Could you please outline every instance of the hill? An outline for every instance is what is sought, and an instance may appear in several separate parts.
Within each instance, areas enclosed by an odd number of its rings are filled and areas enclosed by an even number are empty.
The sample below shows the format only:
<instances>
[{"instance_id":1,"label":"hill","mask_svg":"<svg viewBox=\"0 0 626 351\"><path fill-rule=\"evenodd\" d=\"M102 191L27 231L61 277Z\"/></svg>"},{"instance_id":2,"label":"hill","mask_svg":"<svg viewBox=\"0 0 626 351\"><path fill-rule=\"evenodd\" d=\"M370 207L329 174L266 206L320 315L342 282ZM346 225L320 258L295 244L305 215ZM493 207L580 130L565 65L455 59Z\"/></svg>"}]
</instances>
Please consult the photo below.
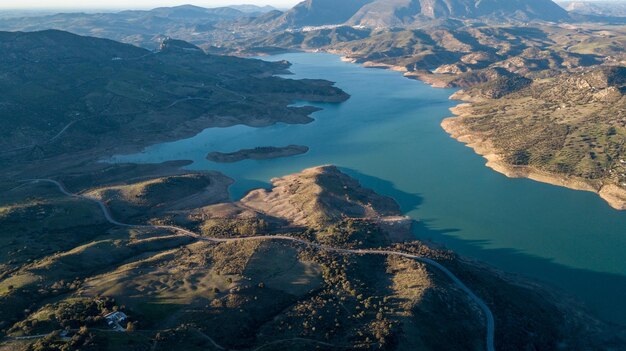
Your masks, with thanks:
<instances>
[{"instance_id":1,"label":"hill","mask_svg":"<svg viewBox=\"0 0 626 351\"><path fill-rule=\"evenodd\" d=\"M190 33L205 32L213 29L213 25L222 21L230 21L262 13L263 12L253 13L241 11L235 8L228 7L214 8L205 8L189 5L184 5L173 7L162 7L149 10L139 10L103 13L61 13L50 15L0 18L0 30L13 31L38 31L52 29L64 30L77 34L105 38L153 49L158 47L160 38L168 37L176 37L181 39L194 40Z\"/></svg>"},{"instance_id":2,"label":"hill","mask_svg":"<svg viewBox=\"0 0 626 351\"><path fill-rule=\"evenodd\" d=\"M322 228L331 224L339 222L344 218L381 218L400 216L401 212L397 204L392 199L380 196L368 189L364 189L353 179L342 173L335 167L326 166L309 169L303 172L282 178L272 180L273 187L272 191L257 190L250 193L241 201L245 206L278 218L282 218L298 225L314 228Z\"/></svg>"},{"instance_id":3,"label":"hill","mask_svg":"<svg viewBox=\"0 0 626 351\"><path fill-rule=\"evenodd\" d=\"M498 90L505 88L499 99L485 98L484 91L495 89L493 83L485 83L456 94L455 98L472 101L472 105L462 105L454 110L461 117L445 120L443 127L456 138L466 143L488 159L490 167L512 177L526 177L572 188L597 192L615 208L626 209L626 155L624 151L626 140L626 67L591 68L578 74L566 74L547 79L537 79L531 84L526 84L510 90L511 85L500 84Z\"/></svg>"},{"instance_id":4,"label":"hill","mask_svg":"<svg viewBox=\"0 0 626 351\"><path fill-rule=\"evenodd\" d=\"M436 265L444 265L487 303L496 320L496 349L556 349L562 342L575 349L609 349L622 343L620 331L586 316L572 302L555 293L465 260L448 251L433 249L420 242L397 242L385 229L379 215L399 215L398 206L390 199L376 194L332 166L318 167L276 180L273 190L260 190L252 202L214 204L196 209L180 205L176 193L193 194L193 186L206 203L223 201L221 192L206 194L205 187L219 174L181 173L174 177L147 176L154 166L116 165L59 178L84 194L108 198L116 216L124 213L118 209L125 202L151 207L149 223L175 223L189 231L212 226L214 231L192 236L175 230L148 226L129 227L107 223L99 206L88 198L64 196L53 183L31 183L4 191L0 206L0 225L7 228L26 213L36 213L38 220L18 223L21 231L8 231L0 256L3 269L0 278L0 326L7 337L0 342L0 347L10 350L61 350L70 347L100 350L169 350L174 347L188 350L261 348L307 350L316 344L325 349L355 350L373 348L390 351L413 349L485 349L486 320L477 303ZM272 219L277 203L290 204L306 218L323 218L323 221L287 223ZM126 314L121 333L107 324L104 316L115 311ZM366 253L373 248L402 252L425 259ZM216 223L223 223L221 238L238 240L215 242L201 235L215 232ZM230 206L249 212L247 220L230 212L217 210ZM43 235L53 238L64 232L63 240L36 241ZM153 193L158 188L174 192L163 196ZM284 239L272 240L274 233L282 233ZM320 249L313 244L341 250ZM298 186L306 188L293 194Z\"/></svg>"},{"instance_id":5,"label":"hill","mask_svg":"<svg viewBox=\"0 0 626 351\"><path fill-rule=\"evenodd\" d=\"M164 41L160 50L155 52L108 40L79 36L65 32L51 30L31 33L0 33L0 53L4 58L0 64L3 74L0 78L0 88L3 92L0 110L1 127L0 162L30 162L64 156L69 163L79 160L68 156L85 150L139 148L152 142L194 134L207 127L236 125L265 126L281 121L287 123L306 123L312 120L308 115L316 109L288 107L294 99L344 101L348 96L328 82L312 80L300 81L278 78L274 74L287 71L288 64L284 62L275 63L224 56L213 56L186 42L174 40Z\"/></svg>"},{"instance_id":6,"label":"hill","mask_svg":"<svg viewBox=\"0 0 626 351\"><path fill-rule=\"evenodd\" d=\"M545 75L551 72L574 70L579 67L587 67L603 63L620 64L626 57L622 48L626 41L626 30L622 27L613 27L605 31L597 30L584 26L585 30L574 31L561 26L541 25L530 27L512 24L488 25L476 23L469 25L452 21L447 21L431 27L396 29L375 29L346 26L300 31L290 31L270 34L264 37L245 40L237 45L253 51L257 48L281 48L328 51L339 54L355 62L378 67L390 67L427 81L440 80L443 86L462 86L473 80L484 80L482 70L495 68L514 73L526 75Z\"/></svg>"}]
</instances>

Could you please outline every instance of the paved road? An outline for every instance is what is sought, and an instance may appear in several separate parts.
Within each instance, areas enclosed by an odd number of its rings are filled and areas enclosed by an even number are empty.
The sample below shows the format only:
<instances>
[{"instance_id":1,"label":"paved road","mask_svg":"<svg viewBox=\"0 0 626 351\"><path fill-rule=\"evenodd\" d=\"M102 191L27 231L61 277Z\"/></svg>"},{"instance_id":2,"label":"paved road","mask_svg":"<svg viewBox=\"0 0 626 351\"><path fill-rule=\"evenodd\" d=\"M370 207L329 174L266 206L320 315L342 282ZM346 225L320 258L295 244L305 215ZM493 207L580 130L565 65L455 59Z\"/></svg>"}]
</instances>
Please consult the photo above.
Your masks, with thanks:
<instances>
[{"instance_id":1,"label":"paved road","mask_svg":"<svg viewBox=\"0 0 626 351\"><path fill-rule=\"evenodd\" d=\"M247 241L260 240L275 240L288 241L321 250L343 254L354 255L373 255L396 256L412 259L430 266L442 272L447 276L480 307L486 320L486 345L487 351L495 351L495 320L492 312L485 302L448 269L439 263L431 259L425 257L397 251L385 250L360 249L354 250L337 248L310 242L297 238L279 235L271 236L260 236L240 238L215 238L205 237L186 229L174 226L164 225L137 225L122 223L113 218L109 209L104 202L94 198L86 196L70 193L60 182L50 179L32 179L24 182L41 182L55 184L63 194L74 198L92 201L99 205L107 221L114 225L132 228L155 229L161 229L170 230L203 241L218 243L223 243Z\"/></svg>"}]
</instances>

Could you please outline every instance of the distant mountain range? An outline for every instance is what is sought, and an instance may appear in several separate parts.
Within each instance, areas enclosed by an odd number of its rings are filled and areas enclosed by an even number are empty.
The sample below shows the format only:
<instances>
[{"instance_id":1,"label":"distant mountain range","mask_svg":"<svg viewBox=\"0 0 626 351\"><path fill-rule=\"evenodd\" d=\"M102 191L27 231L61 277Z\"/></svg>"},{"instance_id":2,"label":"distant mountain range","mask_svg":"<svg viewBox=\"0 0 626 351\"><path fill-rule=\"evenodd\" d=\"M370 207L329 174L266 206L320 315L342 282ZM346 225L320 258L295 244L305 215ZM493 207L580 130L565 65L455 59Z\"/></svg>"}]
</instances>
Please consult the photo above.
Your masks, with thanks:
<instances>
[{"instance_id":1,"label":"distant mountain range","mask_svg":"<svg viewBox=\"0 0 626 351\"><path fill-rule=\"evenodd\" d=\"M246 4L242 5L231 5L227 7L238 10L245 13L254 13L252 14L259 13L265 13L277 10L276 8L268 5L266 6L259 6L253 5Z\"/></svg>"},{"instance_id":2,"label":"distant mountain range","mask_svg":"<svg viewBox=\"0 0 626 351\"><path fill-rule=\"evenodd\" d=\"M331 0L307 0L300 3L291 9L287 11L274 22L278 26L298 27L307 26L316 26L332 24L341 24L346 22L357 12L364 6L373 1L369 0L345 0L341 1Z\"/></svg>"},{"instance_id":3,"label":"distant mountain range","mask_svg":"<svg viewBox=\"0 0 626 351\"><path fill-rule=\"evenodd\" d=\"M626 17L626 1L559 1L558 4L570 12L576 14L594 16Z\"/></svg>"},{"instance_id":4,"label":"distant mountain range","mask_svg":"<svg viewBox=\"0 0 626 351\"><path fill-rule=\"evenodd\" d=\"M285 13L274 21L277 27L300 27L345 24L373 27L389 27L413 25L421 21L452 18L465 19L488 19L506 22L514 20L531 20L560 21L568 18L568 13L551 0L344 0L339 3L333 0L306 0Z\"/></svg>"},{"instance_id":5,"label":"distant mountain range","mask_svg":"<svg viewBox=\"0 0 626 351\"><path fill-rule=\"evenodd\" d=\"M150 10L137 10L117 12L97 13L61 13L50 15L32 15L21 18L17 12L12 18L8 15L0 18L0 30L15 31L35 31L53 29L69 31L78 34L106 38L150 48L158 47L160 37L173 37L191 39L194 33L202 33L212 30L214 24L223 21L234 21L242 18L260 16L269 11L275 11L273 7L260 7L252 5L245 5L229 7L206 8L189 5L172 7L163 7Z\"/></svg>"},{"instance_id":6,"label":"distant mountain range","mask_svg":"<svg viewBox=\"0 0 626 351\"><path fill-rule=\"evenodd\" d=\"M600 2L570 1L559 6L551 0L329 0L306 0L286 11L281 11L269 6L242 5L216 8L206 8L189 5L112 13L65 13L24 17L0 17L0 30L13 31L32 31L55 29L67 31L78 34L110 39L151 49L157 49L161 42L168 37L184 40L213 53L221 53L233 43L252 38L257 39L291 30L309 30L327 27L347 26L359 29L392 29L457 28L465 26L469 23L526 23L532 21L560 22L569 21L622 21L620 17L626 10L623 2Z\"/></svg>"}]
</instances>

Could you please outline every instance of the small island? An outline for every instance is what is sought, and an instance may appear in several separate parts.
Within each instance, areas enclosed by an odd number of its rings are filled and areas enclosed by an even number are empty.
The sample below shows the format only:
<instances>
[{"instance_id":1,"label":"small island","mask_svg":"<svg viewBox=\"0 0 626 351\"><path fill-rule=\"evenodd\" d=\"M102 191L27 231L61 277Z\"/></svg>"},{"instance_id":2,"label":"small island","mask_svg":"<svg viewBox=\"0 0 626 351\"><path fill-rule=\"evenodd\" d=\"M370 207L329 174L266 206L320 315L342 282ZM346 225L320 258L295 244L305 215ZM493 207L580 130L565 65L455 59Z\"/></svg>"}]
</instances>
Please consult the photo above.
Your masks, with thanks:
<instances>
[{"instance_id":1,"label":"small island","mask_svg":"<svg viewBox=\"0 0 626 351\"><path fill-rule=\"evenodd\" d=\"M206 158L210 161L220 163L233 163L248 159L259 160L263 160L279 158L293 156L307 153L310 149L306 146L294 145L290 145L285 147L257 147L253 149L244 149L231 153L212 152L208 154Z\"/></svg>"}]
</instances>

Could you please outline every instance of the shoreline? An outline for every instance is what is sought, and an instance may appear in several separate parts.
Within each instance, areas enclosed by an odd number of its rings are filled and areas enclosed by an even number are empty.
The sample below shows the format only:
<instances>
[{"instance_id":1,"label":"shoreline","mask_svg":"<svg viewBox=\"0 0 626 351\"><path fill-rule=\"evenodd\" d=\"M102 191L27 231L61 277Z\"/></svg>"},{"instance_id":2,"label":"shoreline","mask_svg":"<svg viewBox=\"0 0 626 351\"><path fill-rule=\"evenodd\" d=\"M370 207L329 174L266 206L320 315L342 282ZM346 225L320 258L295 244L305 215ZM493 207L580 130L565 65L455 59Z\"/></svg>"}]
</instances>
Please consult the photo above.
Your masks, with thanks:
<instances>
[{"instance_id":1,"label":"shoreline","mask_svg":"<svg viewBox=\"0 0 626 351\"><path fill-rule=\"evenodd\" d=\"M235 152L228 153L218 152L212 152L207 155L206 159L212 162L219 163L234 163L246 160L265 160L289 157L305 154L309 151L309 147L298 145L291 145L284 147L257 147L253 149L242 149Z\"/></svg>"},{"instance_id":2,"label":"shoreline","mask_svg":"<svg viewBox=\"0 0 626 351\"><path fill-rule=\"evenodd\" d=\"M485 166L510 178L525 178L538 182L580 191L594 192L614 209L620 211L626 211L626 189L621 188L614 184L604 184L600 181L594 181L582 178L564 176L544 171L528 166L516 166L506 163L492 144L478 135L470 132L462 124L463 119L472 116L462 110L472 105L472 101L459 98L453 94L449 99L458 100L459 104L449 110L456 116L445 118L441 123L442 129L457 141L462 143L487 160ZM412 74L404 67L382 64L369 61L360 62L358 59L346 56L342 53L336 52L330 52L340 55L342 61L362 65L362 67L387 69L403 73L404 77L418 80L434 88L446 88L436 81L424 80L420 74Z\"/></svg>"},{"instance_id":3,"label":"shoreline","mask_svg":"<svg viewBox=\"0 0 626 351\"><path fill-rule=\"evenodd\" d=\"M489 168L510 178L524 178L543 183L567 188L571 190L592 192L598 195L604 200L613 208L621 211L626 210L626 191L612 184L607 185L603 184L599 181L595 183L589 180L581 178L563 176L548 172L539 170L528 166L514 166L507 163L503 160L497 149L493 146L489 140L483 139L480 135L470 132L463 124L463 119L471 116L463 113L463 109L471 103L464 102L451 109L452 113L457 117L448 117L441 122L441 127L455 140L462 143L487 160L485 165Z\"/></svg>"}]
</instances>

